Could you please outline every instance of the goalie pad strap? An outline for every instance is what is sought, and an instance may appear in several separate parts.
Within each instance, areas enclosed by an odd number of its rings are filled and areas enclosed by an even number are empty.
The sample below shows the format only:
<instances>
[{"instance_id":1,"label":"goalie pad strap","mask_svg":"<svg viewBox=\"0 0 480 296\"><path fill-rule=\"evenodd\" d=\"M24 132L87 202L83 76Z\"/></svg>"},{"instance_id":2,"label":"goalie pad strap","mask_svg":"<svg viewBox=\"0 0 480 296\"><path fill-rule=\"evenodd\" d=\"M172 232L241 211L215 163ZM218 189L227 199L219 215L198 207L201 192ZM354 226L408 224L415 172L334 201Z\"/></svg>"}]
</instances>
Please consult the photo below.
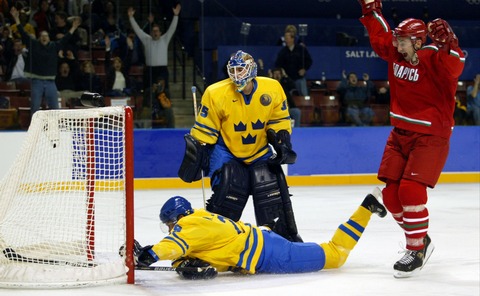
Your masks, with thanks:
<instances>
[{"instance_id":1,"label":"goalie pad strap","mask_svg":"<svg viewBox=\"0 0 480 296\"><path fill-rule=\"evenodd\" d=\"M244 208L248 200L250 192L249 175L249 170L241 163L233 160L226 163L218 170L213 174L212 179L213 184L217 183L212 189L214 193L207 203L206 208L208 211L216 213L236 221L240 219ZM218 179L218 183L214 179Z\"/></svg>"},{"instance_id":2,"label":"goalie pad strap","mask_svg":"<svg viewBox=\"0 0 480 296\"><path fill-rule=\"evenodd\" d=\"M202 169L205 169L208 165L208 155L206 146L201 144L194 138L190 134L186 134L184 137L186 143L186 147L184 157L178 172L178 176L185 182L189 183L200 180L202 177Z\"/></svg>"}]
</instances>

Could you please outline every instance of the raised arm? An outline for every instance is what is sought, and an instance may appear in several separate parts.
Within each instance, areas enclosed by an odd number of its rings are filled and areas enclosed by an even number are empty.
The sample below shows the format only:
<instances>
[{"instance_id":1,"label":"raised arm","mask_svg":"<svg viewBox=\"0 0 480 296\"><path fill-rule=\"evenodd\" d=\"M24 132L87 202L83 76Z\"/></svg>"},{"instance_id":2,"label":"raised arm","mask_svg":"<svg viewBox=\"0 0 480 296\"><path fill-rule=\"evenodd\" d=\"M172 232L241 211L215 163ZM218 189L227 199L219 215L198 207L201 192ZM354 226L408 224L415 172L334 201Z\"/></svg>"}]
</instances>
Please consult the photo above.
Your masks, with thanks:
<instances>
[{"instance_id":1,"label":"raised arm","mask_svg":"<svg viewBox=\"0 0 480 296\"><path fill-rule=\"evenodd\" d=\"M142 43L144 43L149 39L151 39L151 36L144 32L139 26L134 17L135 11L136 10L132 7L129 7L127 12L128 14L129 20L133 30L138 37Z\"/></svg>"},{"instance_id":2,"label":"raised arm","mask_svg":"<svg viewBox=\"0 0 480 296\"><path fill-rule=\"evenodd\" d=\"M177 4L175 8L173 8L173 10L174 16L170 25L167 31L166 33L165 31L165 36L167 36L168 40L170 40L175 32L176 28L178 24L178 16L180 12L181 8L181 4Z\"/></svg>"},{"instance_id":3,"label":"raised arm","mask_svg":"<svg viewBox=\"0 0 480 296\"><path fill-rule=\"evenodd\" d=\"M11 8L10 12L16 24L18 30L22 37L22 42L26 45L33 41L37 42L36 39L32 38L29 34L25 32L23 27L21 24L19 17L19 12L15 6Z\"/></svg>"}]
</instances>

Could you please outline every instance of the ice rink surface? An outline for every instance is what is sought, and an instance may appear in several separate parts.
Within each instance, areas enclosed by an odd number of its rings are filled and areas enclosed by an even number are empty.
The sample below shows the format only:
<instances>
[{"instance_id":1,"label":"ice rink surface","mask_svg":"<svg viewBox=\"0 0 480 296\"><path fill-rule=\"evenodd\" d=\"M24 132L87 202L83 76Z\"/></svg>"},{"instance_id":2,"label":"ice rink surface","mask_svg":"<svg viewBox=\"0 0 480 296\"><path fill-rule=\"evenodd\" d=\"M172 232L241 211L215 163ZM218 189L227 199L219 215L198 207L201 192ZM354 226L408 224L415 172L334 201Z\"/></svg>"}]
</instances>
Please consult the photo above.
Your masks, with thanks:
<instances>
[{"instance_id":1,"label":"ice rink surface","mask_svg":"<svg viewBox=\"0 0 480 296\"><path fill-rule=\"evenodd\" d=\"M343 267L339 269L303 274L275 275L238 275L231 273L222 273L214 280L191 281L183 280L173 271L136 271L136 285L123 284L86 288L43 290L0 289L0 295L50 295L85 295L96 296L119 295L223 295L339 295L344 296L377 295L402 296L409 295L480 296L480 184L440 184L429 192L430 233L435 249L425 268L415 278L395 279L392 274L394 262L403 256L399 253L404 245L404 235L390 215L382 219L377 216L373 216L365 232ZM324 242L329 240L338 225L347 220L363 199L375 186L366 186L290 187L299 234L305 241ZM201 189L183 190L135 191L135 237L143 245L154 244L164 236L159 227L158 213L164 202L171 196L182 195L191 201L193 207L203 207L203 195ZM243 221L254 222L253 206L250 200L242 217ZM160 261L158 265L169 266L169 261ZM205 197L211 196L208 189Z\"/></svg>"}]
</instances>

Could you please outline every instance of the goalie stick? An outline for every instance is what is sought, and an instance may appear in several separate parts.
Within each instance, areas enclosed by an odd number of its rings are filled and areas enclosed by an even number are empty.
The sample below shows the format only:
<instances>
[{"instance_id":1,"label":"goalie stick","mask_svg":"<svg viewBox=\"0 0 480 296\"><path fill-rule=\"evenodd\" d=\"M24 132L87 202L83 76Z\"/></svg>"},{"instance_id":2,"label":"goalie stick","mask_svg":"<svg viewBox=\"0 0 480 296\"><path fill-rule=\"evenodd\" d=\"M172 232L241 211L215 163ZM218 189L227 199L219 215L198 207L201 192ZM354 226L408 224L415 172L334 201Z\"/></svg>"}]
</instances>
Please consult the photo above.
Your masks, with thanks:
<instances>
[{"instance_id":1,"label":"goalie stick","mask_svg":"<svg viewBox=\"0 0 480 296\"><path fill-rule=\"evenodd\" d=\"M160 266L137 266L136 265L135 270L154 271L176 271L181 272L185 271L190 272L200 272L204 270L206 268L198 267L180 267L174 268L176 267Z\"/></svg>"},{"instance_id":2,"label":"goalie stick","mask_svg":"<svg viewBox=\"0 0 480 296\"><path fill-rule=\"evenodd\" d=\"M63 266L61 265L76 267L94 267L98 265L94 263L78 262L72 262L60 260L46 259L35 258L27 257L21 255L11 248L7 248L3 250L3 253L7 259L14 261L18 261L26 263L44 264L53 265L58 265Z\"/></svg>"},{"instance_id":3,"label":"goalie stick","mask_svg":"<svg viewBox=\"0 0 480 296\"><path fill-rule=\"evenodd\" d=\"M53 265L65 265L75 267L94 267L98 265L94 263L76 262L63 261L61 260L43 259L26 257L19 254L11 248L7 248L3 250L3 253L7 259L14 261L15 260L26 263L44 264ZM179 268L164 266L136 266L134 270L155 271L177 271L181 272L185 271L190 272L200 272L205 268L199 267L177 267Z\"/></svg>"},{"instance_id":4,"label":"goalie stick","mask_svg":"<svg viewBox=\"0 0 480 296\"><path fill-rule=\"evenodd\" d=\"M192 86L191 88L192 94L193 103L194 107L194 111L195 121L197 120L198 112L197 106L196 91L196 86ZM205 188L204 173L202 168L201 170L201 180L202 192L203 196L204 208L206 208L206 199Z\"/></svg>"}]
</instances>

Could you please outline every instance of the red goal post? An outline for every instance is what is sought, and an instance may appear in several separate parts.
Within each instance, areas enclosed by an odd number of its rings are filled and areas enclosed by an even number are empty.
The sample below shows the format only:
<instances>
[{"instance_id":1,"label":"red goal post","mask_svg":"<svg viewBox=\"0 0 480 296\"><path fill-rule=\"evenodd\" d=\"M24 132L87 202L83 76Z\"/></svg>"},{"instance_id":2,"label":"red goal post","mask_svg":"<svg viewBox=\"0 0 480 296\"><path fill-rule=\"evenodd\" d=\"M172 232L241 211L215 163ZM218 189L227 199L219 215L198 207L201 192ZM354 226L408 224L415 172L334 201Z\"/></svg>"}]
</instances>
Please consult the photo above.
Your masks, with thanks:
<instances>
[{"instance_id":1,"label":"red goal post","mask_svg":"<svg viewBox=\"0 0 480 296\"><path fill-rule=\"evenodd\" d=\"M34 115L24 143L14 163L0 184L0 264L0 287L43 288L90 286L116 282L134 283L133 243L134 239L133 184L133 115L130 106L100 108L38 111Z\"/></svg>"}]
</instances>

